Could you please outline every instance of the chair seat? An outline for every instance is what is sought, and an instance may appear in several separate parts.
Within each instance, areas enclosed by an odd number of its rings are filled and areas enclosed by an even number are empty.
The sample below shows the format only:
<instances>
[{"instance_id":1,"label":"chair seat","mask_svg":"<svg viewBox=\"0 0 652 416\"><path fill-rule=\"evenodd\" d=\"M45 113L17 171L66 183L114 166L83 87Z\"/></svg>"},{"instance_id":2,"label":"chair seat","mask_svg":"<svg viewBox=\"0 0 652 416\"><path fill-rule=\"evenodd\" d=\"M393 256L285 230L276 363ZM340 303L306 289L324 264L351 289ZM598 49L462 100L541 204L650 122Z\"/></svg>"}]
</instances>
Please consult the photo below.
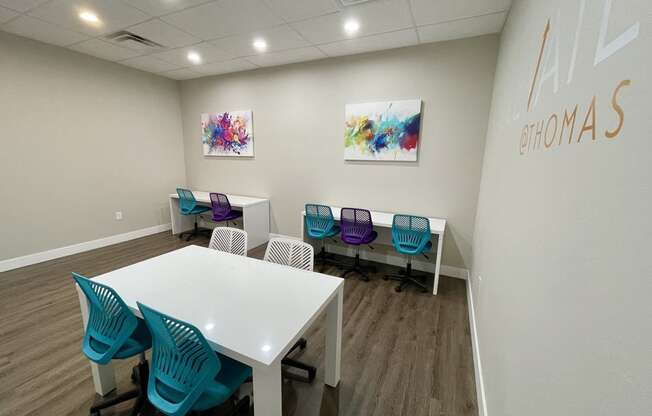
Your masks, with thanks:
<instances>
[{"instance_id":1,"label":"chair seat","mask_svg":"<svg viewBox=\"0 0 652 416\"><path fill-rule=\"evenodd\" d=\"M223 215L216 215L214 211L213 214L212 220L218 222L231 220L242 217L242 211L232 210L231 211Z\"/></svg>"},{"instance_id":2,"label":"chair seat","mask_svg":"<svg viewBox=\"0 0 652 416\"><path fill-rule=\"evenodd\" d=\"M432 242L428 241L427 243L421 251L418 251L419 246L418 244L404 243L398 243L392 238L392 244L398 252L402 254L413 255L417 255L427 251L432 248Z\"/></svg>"},{"instance_id":3,"label":"chair seat","mask_svg":"<svg viewBox=\"0 0 652 416\"><path fill-rule=\"evenodd\" d=\"M211 208L209 207L197 205L190 210L181 210L181 214L184 215L195 215L203 213L211 210Z\"/></svg>"},{"instance_id":4,"label":"chair seat","mask_svg":"<svg viewBox=\"0 0 652 416\"><path fill-rule=\"evenodd\" d=\"M368 244L372 242L376 239L378 235L376 231L370 231L372 232L364 236L358 236L343 234L341 236L342 241L350 245L359 245Z\"/></svg>"},{"instance_id":5,"label":"chair seat","mask_svg":"<svg viewBox=\"0 0 652 416\"><path fill-rule=\"evenodd\" d=\"M319 230L307 229L307 233L310 237L318 239L322 239L334 237L340 233L340 227L338 226L334 226L329 229L325 231Z\"/></svg>"},{"instance_id":6,"label":"chair seat","mask_svg":"<svg viewBox=\"0 0 652 416\"><path fill-rule=\"evenodd\" d=\"M229 399L236 391L252 374L251 368L237 361L218 353L221 364L221 368L216 377L207 387L203 393L192 407L192 411L203 411L219 405ZM184 395L169 387L162 383L158 383L156 387L160 394L164 396L171 402L178 402L184 399Z\"/></svg>"},{"instance_id":7,"label":"chair seat","mask_svg":"<svg viewBox=\"0 0 652 416\"><path fill-rule=\"evenodd\" d=\"M138 326L132 335L125 342L121 348L117 351L113 357L115 359L124 359L133 357L152 348L152 341L150 333L145 323L142 319L138 319ZM101 354L108 350L109 346L92 338L90 341L91 348L96 352Z\"/></svg>"}]
</instances>

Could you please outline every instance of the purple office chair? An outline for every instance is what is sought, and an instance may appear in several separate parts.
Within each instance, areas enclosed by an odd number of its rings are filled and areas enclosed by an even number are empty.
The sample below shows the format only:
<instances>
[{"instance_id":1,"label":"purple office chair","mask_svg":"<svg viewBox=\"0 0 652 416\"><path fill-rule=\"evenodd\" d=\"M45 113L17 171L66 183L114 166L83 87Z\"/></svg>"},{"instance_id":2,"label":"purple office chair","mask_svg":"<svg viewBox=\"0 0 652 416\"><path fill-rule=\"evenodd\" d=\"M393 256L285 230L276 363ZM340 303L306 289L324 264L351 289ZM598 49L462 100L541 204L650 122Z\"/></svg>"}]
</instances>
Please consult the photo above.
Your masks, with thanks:
<instances>
[{"instance_id":1,"label":"purple office chair","mask_svg":"<svg viewBox=\"0 0 652 416\"><path fill-rule=\"evenodd\" d=\"M234 220L242 216L242 211L237 211L232 209L228 198L225 194L219 193L210 193L210 196L212 208L212 220L216 222L226 222L228 226L228 221L232 221L234 225L235 224Z\"/></svg>"},{"instance_id":2,"label":"purple office chair","mask_svg":"<svg viewBox=\"0 0 652 416\"><path fill-rule=\"evenodd\" d=\"M375 271L375 267L371 266L362 266L360 263L359 249L361 245L368 245L377 238L377 232L373 230L373 225L370 211L365 209L351 208L342 208L340 217L341 239L346 244L355 246L356 252L354 264L347 268L342 275L343 279L347 274L355 272L362 276L363 281L369 281L367 274L368 271ZM374 247L368 246L372 249Z\"/></svg>"}]
</instances>

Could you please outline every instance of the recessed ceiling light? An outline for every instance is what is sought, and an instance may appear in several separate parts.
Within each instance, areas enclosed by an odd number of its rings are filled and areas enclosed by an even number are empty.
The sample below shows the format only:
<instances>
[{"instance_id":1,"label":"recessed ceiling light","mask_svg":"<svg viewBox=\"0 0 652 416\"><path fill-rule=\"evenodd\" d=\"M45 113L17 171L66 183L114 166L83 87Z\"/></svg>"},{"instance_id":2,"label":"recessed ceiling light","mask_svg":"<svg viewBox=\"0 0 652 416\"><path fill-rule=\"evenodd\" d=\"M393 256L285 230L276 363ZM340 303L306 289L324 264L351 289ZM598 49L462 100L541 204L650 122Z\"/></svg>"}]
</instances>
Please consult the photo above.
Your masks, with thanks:
<instances>
[{"instance_id":1,"label":"recessed ceiling light","mask_svg":"<svg viewBox=\"0 0 652 416\"><path fill-rule=\"evenodd\" d=\"M354 19L350 19L345 22L344 27L345 32L349 35L353 35L357 33L360 29L360 25L358 21Z\"/></svg>"},{"instance_id":2,"label":"recessed ceiling light","mask_svg":"<svg viewBox=\"0 0 652 416\"><path fill-rule=\"evenodd\" d=\"M192 51L190 52L188 52L187 57L188 60L194 64L198 64L201 63L201 57L198 52Z\"/></svg>"},{"instance_id":3,"label":"recessed ceiling light","mask_svg":"<svg viewBox=\"0 0 652 416\"><path fill-rule=\"evenodd\" d=\"M267 44L265 40L263 39L255 39L253 43L253 47L258 51L260 52L264 52L267 48Z\"/></svg>"},{"instance_id":4,"label":"recessed ceiling light","mask_svg":"<svg viewBox=\"0 0 652 416\"><path fill-rule=\"evenodd\" d=\"M79 18L86 22L91 23L99 23L100 20L96 14L90 11L83 11L79 13Z\"/></svg>"}]
</instances>

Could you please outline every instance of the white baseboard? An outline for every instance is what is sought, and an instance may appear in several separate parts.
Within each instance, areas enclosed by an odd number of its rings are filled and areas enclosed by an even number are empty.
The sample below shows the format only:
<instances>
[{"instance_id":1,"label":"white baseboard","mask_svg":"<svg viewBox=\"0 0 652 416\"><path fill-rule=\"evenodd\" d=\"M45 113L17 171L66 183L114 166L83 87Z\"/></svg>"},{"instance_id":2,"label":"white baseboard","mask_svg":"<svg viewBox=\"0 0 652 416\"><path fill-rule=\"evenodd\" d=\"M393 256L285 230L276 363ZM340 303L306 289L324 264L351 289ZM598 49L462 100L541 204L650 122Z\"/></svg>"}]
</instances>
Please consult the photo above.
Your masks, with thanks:
<instances>
[{"instance_id":1,"label":"white baseboard","mask_svg":"<svg viewBox=\"0 0 652 416\"><path fill-rule=\"evenodd\" d=\"M474 302L471 280L467 278L467 300L469 312L469 321L470 325L472 346L477 396L478 412L478 416L488 416L486 399L483 376L479 345Z\"/></svg>"},{"instance_id":2,"label":"white baseboard","mask_svg":"<svg viewBox=\"0 0 652 416\"><path fill-rule=\"evenodd\" d=\"M0 272L6 271L38 263L83 252L146 236L169 230L171 229L171 224L168 223L116 235L94 240L40 252L19 257L12 258L0 261Z\"/></svg>"},{"instance_id":3,"label":"white baseboard","mask_svg":"<svg viewBox=\"0 0 652 416\"><path fill-rule=\"evenodd\" d=\"M362 259L402 267L404 267L406 262L405 257L398 255L394 252L385 252L366 250L360 250L360 257ZM469 273L468 269L452 266L440 265L440 275L462 279L466 280ZM355 257L355 252L353 248L339 244L327 244L327 249L329 252L350 257ZM435 264L431 261L413 260L412 265L413 269L426 272L434 273ZM270 238L280 238L301 239L295 236L291 236L274 233L270 233Z\"/></svg>"}]
</instances>

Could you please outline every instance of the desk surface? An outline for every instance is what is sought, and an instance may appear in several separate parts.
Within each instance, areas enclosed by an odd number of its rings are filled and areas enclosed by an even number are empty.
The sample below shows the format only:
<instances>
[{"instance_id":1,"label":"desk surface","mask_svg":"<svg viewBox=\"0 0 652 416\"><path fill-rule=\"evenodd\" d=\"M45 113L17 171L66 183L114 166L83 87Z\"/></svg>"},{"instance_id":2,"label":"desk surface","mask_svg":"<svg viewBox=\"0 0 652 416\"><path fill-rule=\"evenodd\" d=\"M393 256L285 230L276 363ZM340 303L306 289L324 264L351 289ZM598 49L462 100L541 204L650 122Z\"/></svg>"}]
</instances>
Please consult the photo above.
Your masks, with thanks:
<instances>
[{"instance_id":1,"label":"desk surface","mask_svg":"<svg viewBox=\"0 0 652 416\"><path fill-rule=\"evenodd\" d=\"M139 316L136 300L162 312L188 322L199 328L214 349L249 365L269 365L287 350L328 304L343 284L343 279L318 273L300 270L251 258L221 252L198 246L190 246L96 277L92 280L108 285L118 292L128 306Z\"/></svg>"},{"instance_id":2,"label":"desk surface","mask_svg":"<svg viewBox=\"0 0 652 416\"><path fill-rule=\"evenodd\" d=\"M230 204L234 207L238 207L241 208L269 201L268 199L264 198L253 197L237 195L230 194L226 194L229 199ZM205 203L211 203L209 192L192 190L193 194L198 202ZM169 195L172 198L179 199L177 192Z\"/></svg>"},{"instance_id":3,"label":"desk surface","mask_svg":"<svg viewBox=\"0 0 652 416\"><path fill-rule=\"evenodd\" d=\"M375 226L386 227L392 227L394 213L375 211L370 211L372 216L372 221ZM430 223L431 231L434 234L441 234L444 232L447 220L439 218L428 218ZM340 221L341 207L334 206L330 206L335 220ZM305 215L305 211L302 211L302 215Z\"/></svg>"}]
</instances>

